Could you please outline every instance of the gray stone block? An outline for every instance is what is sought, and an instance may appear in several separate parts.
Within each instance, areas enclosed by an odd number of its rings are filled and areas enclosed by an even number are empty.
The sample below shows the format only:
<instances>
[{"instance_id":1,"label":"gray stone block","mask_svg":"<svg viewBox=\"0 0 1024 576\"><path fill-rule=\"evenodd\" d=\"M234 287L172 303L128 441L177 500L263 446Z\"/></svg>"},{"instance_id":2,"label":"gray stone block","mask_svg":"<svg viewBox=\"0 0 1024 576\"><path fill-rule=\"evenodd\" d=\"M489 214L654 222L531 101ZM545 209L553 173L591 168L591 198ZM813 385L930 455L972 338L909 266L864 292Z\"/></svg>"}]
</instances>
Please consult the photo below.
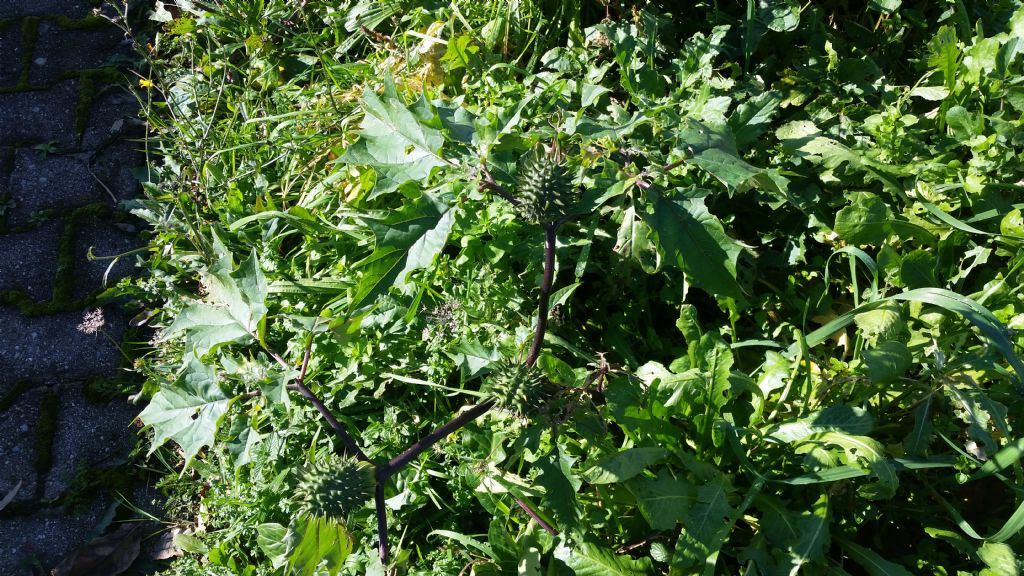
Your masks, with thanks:
<instances>
[{"instance_id":1,"label":"gray stone block","mask_svg":"<svg viewBox=\"0 0 1024 576\"><path fill-rule=\"evenodd\" d=\"M92 150L100 148L114 141L122 141L126 143L119 146L119 150L132 152L141 148L141 144L132 144L129 139L141 139L145 133L145 126L138 117L138 101L124 86L114 85L101 90L95 99L87 125L82 135L81 146L82 150ZM128 162L133 162L139 154L133 153L127 157ZM115 163L121 164L126 158L118 158Z\"/></svg>"},{"instance_id":2,"label":"gray stone block","mask_svg":"<svg viewBox=\"0 0 1024 576\"><path fill-rule=\"evenodd\" d=\"M94 375L115 373L121 362L121 354L110 340L100 333L89 334L78 329L84 318L85 312L72 312L45 316L25 317L12 307L0 307L0 337L5 343L0 349L0 378L13 381L21 379L40 382L85 381ZM125 324L124 314L111 306L104 309L106 322L103 328L115 341L119 341Z\"/></svg>"},{"instance_id":3,"label":"gray stone block","mask_svg":"<svg viewBox=\"0 0 1024 576\"><path fill-rule=\"evenodd\" d=\"M3 61L0 65L0 87L14 86L18 82L21 71L22 43L22 30L20 25L13 21L0 28L0 51Z\"/></svg>"},{"instance_id":4,"label":"gray stone block","mask_svg":"<svg viewBox=\"0 0 1024 576\"><path fill-rule=\"evenodd\" d=\"M14 203L8 221L8 226L15 227L29 223L36 212L46 209L70 210L84 205L110 198L90 172L87 158L75 155L46 155L32 149L19 149L16 154L15 167L9 183L11 198Z\"/></svg>"},{"instance_id":5,"label":"gray stone block","mask_svg":"<svg viewBox=\"0 0 1024 576\"><path fill-rule=\"evenodd\" d=\"M112 26L105 26L101 28L77 30L66 30L57 25L45 21L39 24L38 36L35 44L29 69L29 84L33 86L42 86L49 85L76 71L106 66L125 48L123 32Z\"/></svg>"},{"instance_id":6,"label":"gray stone block","mask_svg":"<svg viewBox=\"0 0 1024 576\"><path fill-rule=\"evenodd\" d=\"M66 493L79 465L97 468L106 468L122 463L126 458L134 442L136 429L130 426L141 409L122 400L101 404L90 404L83 397L80 384L60 387L61 400L58 424L53 446L53 465L44 483L44 500L55 500Z\"/></svg>"},{"instance_id":7,"label":"gray stone block","mask_svg":"<svg viewBox=\"0 0 1024 576\"><path fill-rule=\"evenodd\" d=\"M104 512L110 506L106 502L98 501L88 509L72 515L60 508L49 508L28 516L5 518L0 523L0 574L7 576L32 576L36 573L30 567L32 563L37 562L48 569L54 567L71 551L99 535Z\"/></svg>"},{"instance_id":8,"label":"gray stone block","mask_svg":"<svg viewBox=\"0 0 1024 576\"><path fill-rule=\"evenodd\" d=\"M5 431L0 436L0 498L4 497L20 482L21 484L12 502L21 503L33 501L39 480L35 466L36 442L36 427L40 411L40 402L44 391L36 389L23 392L10 407L0 413L0 430ZM4 550L0 550L1 557Z\"/></svg>"},{"instance_id":9,"label":"gray stone block","mask_svg":"<svg viewBox=\"0 0 1024 576\"><path fill-rule=\"evenodd\" d=\"M75 112L78 99L78 80L68 80L59 83L47 90L0 94L0 108L3 112L0 116L0 147L53 142L57 147L69 149L75 146L77 142L75 131Z\"/></svg>"},{"instance_id":10,"label":"gray stone block","mask_svg":"<svg viewBox=\"0 0 1024 576\"><path fill-rule=\"evenodd\" d=\"M0 18L14 18L33 15L64 15L71 18L81 18L91 13L92 6L89 0L0 0Z\"/></svg>"},{"instance_id":11,"label":"gray stone block","mask_svg":"<svg viewBox=\"0 0 1024 576\"><path fill-rule=\"evenodd\" d=\"M38 302L51 300L59 250L59 245L64 226L62 220L51 220L42 223L39 227L23 233L10 233L0 237L0 290L16 290L26 293Z\"/></svg>"}]
</instances>

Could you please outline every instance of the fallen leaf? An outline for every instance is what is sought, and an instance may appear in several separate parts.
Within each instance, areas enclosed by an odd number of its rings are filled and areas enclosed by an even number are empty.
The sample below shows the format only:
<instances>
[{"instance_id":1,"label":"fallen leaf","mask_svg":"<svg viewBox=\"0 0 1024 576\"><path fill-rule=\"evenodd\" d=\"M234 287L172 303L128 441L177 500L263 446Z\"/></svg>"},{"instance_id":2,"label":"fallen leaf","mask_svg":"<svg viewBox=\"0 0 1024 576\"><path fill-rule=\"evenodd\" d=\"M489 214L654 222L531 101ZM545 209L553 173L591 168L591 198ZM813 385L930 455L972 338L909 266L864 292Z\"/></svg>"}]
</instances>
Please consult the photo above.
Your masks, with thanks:
<instances>
[{"instance_id":1,"label":"fallen leaf","mask_svg":"<svg viewBox=\"0 0 1024 576\"><path fill-rule=\"evenodd\" d=\"M142 536L142 526L125 524L113 532L95 539L71 553L55 568L51 571L51 576L114 576L127 570L139 555Z\"/></svg>"},{"instance_id":2,"label":"fallen leaf","mask_svg":"<svg viewBox=\"0 0 1024 576\"><path fill-rule=\"evenodd\" d=\"M149 555L154 560L162 560L175 557L179 557L183 555L182 551L175 543L174 539L181 532L181 528L174 528L170 530L163 532L156 538Z\"/></svg>"}]
</instances>

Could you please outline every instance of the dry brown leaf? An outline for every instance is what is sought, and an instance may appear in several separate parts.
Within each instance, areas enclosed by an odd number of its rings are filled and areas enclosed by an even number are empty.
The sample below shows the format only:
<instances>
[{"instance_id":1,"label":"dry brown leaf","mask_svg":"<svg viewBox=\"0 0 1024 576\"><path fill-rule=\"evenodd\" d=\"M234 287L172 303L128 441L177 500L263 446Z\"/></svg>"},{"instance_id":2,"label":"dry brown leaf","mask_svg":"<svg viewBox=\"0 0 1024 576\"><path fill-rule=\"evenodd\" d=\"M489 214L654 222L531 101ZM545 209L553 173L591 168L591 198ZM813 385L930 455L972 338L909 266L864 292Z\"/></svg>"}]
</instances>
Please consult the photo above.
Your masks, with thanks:
<instances>
[{"instance_id":1,"label":"dry brown leaf","mask_svg":"<svg viewBox=\"0 0 1024 576\"><path fill-rule=\"evenodd\" d=\"M70 554L55 568L51 571L51 576L115 576L127 570L139 555L142 536L142 525L124 524L113 532L95 539Z\"/></svg>"},{"instance_id":2,"label":"dry brown leaf","mask_svg":"<svg viewBox=\"0 0 1024 576\"><path fill-rule=\"evenodd\" d=\"M183 555L183 551L174 543L175 536L181 532L181 528L175 528L161 533L156 539L149 555L154 560L162 560L175 557L179 557Z\"/></svg>"}]
</instances>

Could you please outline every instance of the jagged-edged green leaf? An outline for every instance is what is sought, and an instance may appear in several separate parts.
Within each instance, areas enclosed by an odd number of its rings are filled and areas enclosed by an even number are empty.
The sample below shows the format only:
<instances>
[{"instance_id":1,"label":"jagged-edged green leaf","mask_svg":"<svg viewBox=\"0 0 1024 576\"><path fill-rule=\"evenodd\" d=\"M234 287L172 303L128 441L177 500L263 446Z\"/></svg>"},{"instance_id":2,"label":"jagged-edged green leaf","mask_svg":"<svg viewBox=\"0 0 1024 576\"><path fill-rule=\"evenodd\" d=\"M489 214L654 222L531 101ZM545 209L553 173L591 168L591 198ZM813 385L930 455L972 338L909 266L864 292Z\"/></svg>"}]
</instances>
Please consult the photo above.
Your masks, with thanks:
<instances>
[{"instance_id":1,"label":"jagged-edged green leaf","mask_svg":"<svg viewBox=\"0 0 1024 576\"><path fill-rule=\"evenodd\" d=\"M411 180L426 180L433 168L446 165L440 151L444 142L440 127L440 120L423 95L409 108L397 92L389 77L385 82L385 89L380 97L371 91L364 91L361 107L365 115L363 120L359 139L348 148L340 160L344 162L370 166L377 172L378 178L371 197L395 190L400 185Z\"/></svg>"},{"instance_id":2,"label":"jagged-edged green leaf","mask_svg":"<svg viewBox=\"0 0 1024 576\"><path fill-rule=\"evenodd\" d=\"M185 358L183 371L176 381L163 387L154 395L149 404L139 416L143 423L153 429L153 440L149 451L150 455L168 440L173 440L180 446L185 456L186 466L203 447L212 445L220 422L231 401L219 388L213 367L203 364L195 355L189 354Z\"/></svg>"},{"instance_id":3,"label":"jagged-edged green leaf","mask_svg":"<svg viewBox=\"0 0 1024 576\"><path fill-rule=\"evenodd\" d=\"M635 476L651 465L665 457L668 452L664 448L656 447L641 447L628 449L603 458L585 471L582 475L592 484L604 484L622 482Z\"/></svg>"},{"instance_id":4,"label":"jagged-edged green leaf","mask_svg":"<svg viewBox=\"0 0 1024 576\"><path fill-rule=\"evenodd\" d=\"M256 543L271 562L274 568L279 568L287 563L288 559L288 548L286 538L288 531L287 527L277 523L265 523L256 526L257 538Z\"/></svg>"},{"instance_id":5,"label":"jagged-edged green leaf","mask_svg":"<svg viewBox=\"0 0 1024 576\"><path fill-rule=\"evenodd\" d=\"M787 509L783 503L775 497L761 494L755 501L755 505L762 511L762 532L771 545L786 552L790 557L790 565L795 569L808 563L823 560L831 540L829 518L828 497L823 493L808 511L800 512Z\"/></svg>"},{"instance_id":6,"label":"jagged-edged green leaf","mask_svg":"<svg viewBox=\"0 0 1024 576\"><path fill-rule=\"evenodd\" d=\"M541 472L534 482L545 490L541 500L546 510L551 511L560 530L571 533L579 527L580 508L577 500L576 489L580 481L572 472L571 466L573 461L570 457L557 450L553 450L535 462ZM572 480L576 481L575 487Z\"/></svg>"},{"instance_id":7,"label":"jagged-edged green leaf","mask_svg":"<svg viewBox=\"0 0 1024 576\"><path fill-rule=\"evenodd\" d=\"M728 499L730 488L723 477L722 482L712 482L698 487L696 501L686 516L683 528L677 542L672 564L676 568L686 570L706 564L713 565L717 557L717 553L728 534L731 523L729 519L733 511Z\"/></svg>"},{"instance_id":8,"label":"jagged-edged green leaf","mask_svg":"<svg viewBox=\"0 0 1024 576\"><path fill-rule=\"evenodd\" d=\"M370 220L368 224L376 237L375 251L356 265L364 271L352 300L352 310L374 303L375 299L393 286L405 286L409 272L429 266L444 247L454 222L454 214L451 207L425 195L420 202L410 204L380 220Z\"/></svg>"},{"instance_id":9,"label":"jagged-edged green leaf","mask_svg":"<svg viewBox=\"0 0 1024 576\"><path fill-rule=\"evenodd\" d=\"M198 303L187 307L178 314L170 327L165 330L163 338L167 339L181 332L185 332L185 341L188 347L197 355L202 357L223 344L234 343L243 343L251 341L252 337L245 327L234 318L228 310L207 304Z\"/></svg>"},{"instance_id":10,"label":"jagged-edged green leaf","mask_svg":"<svg viewBox=\"0 0 1024 576\"><path fill-rule=\"evenodd\" d=\"M650 228L644 220L638 217L633 206L629 206L623 213L623 220L618 230L614 250L622 255L635 261L645 272L652 274L658 271L661 264L660 255L652 238L653 234Z\"/></svg>"},{"instance_id":11,"label":"jagged-edged green leaf","mask_svg":"<svg viewBox=\"0 0 1024 576\"><path fill-rule=\"evenodd\" d=\"M655 478L639 477L629 481L626 486L633 494L637 501L638 508L653 530L672 530L677 523L684 521L685 517L696 497L696 488L683 477L674 477L668 469L662 468Z\"/></svg>"},{"instance_id":12,"label":"jagged-edged green leaf","mask_svg":"<svg viewBox=\"0 0 1024 576\"><path fill-rule=\"evenodd\" d=\"M766 131L769 124L779 107L784 97L777 91L772 90L760 94L738 105L736 109L727 119L728 124L733 132L737 147L741 149L754 142Z\"/></svg>"},{"instance_id":13,"label":"jagged-edged green leaf","mask_svg":"<svg viewBox=\"0 0 1024 576\"><path fill-rule=\"evenodd\" d=\"M564 562L574 572L575 576L638 576L655 573L650 558L635 559L627 555L620 555L600 544L585 541L569 546L559 546L555 551L555 556Z\"/></svg>"},{"instance_id":14,"label":"jagged-edged green leaf","mask_svg":"<svg viewBox=\"0 0 1024 576\"><path fill-rule=\"evenodd\" d=\"M653 213L646 216L647 222L656 235L660 246L665 256L665 263L681 269L689 281L712 294L742 299L742 291L736 279L736 264L742 247L726 234L720 221L708 211L703 199L688 199L680 202L662 198L655 204Z\"/></svg>"},{"instance_id":15,"label":"jagged-edged green leaf","mask_svg":"<svg viewBox=\"0 0 1024 576\"><path fill-rule=\"evenodd\" d=\"M890 460L886 458L883 446L878 441L866 436L848 434L841 432L830 431L810 436L806 441L822 445L835 445L843 449L848 465L861 465L869 469L877 478L877 482L861 487L859 491L866 499L883 499L890 498L894 495L899 482L895 467Z\"/></svg>"},{"instance_id":16,"label":"jagged-edged green leaf","mask_svg":"<svg viewBox=\"0 0 1024 576\"><path fill-rule=\"evenodd\" d=\"M813 413L794 422L783 423L774 426L764 433L766 437L782 442L795 442L817 433L832 431L837 431L855 435L865 435L871 432L874 425L874 418L866 409L844 405L836 405L818 412Z\"/></svg>"},{"instance_id":17,"label":"jagged-edged green leaf","mask_svg":"<svg viewBox=\"0 0 1024 576\"><path fill-rule=\"evenodd\" d=\"M314 516L296 518L289 527L285 538L288 544L288 562L291 574L298 576L314 576L323 565L331 576L338 574L345 560L353 550L353 541L343 525L323 517Z\"/></svg>"}]
</instances>

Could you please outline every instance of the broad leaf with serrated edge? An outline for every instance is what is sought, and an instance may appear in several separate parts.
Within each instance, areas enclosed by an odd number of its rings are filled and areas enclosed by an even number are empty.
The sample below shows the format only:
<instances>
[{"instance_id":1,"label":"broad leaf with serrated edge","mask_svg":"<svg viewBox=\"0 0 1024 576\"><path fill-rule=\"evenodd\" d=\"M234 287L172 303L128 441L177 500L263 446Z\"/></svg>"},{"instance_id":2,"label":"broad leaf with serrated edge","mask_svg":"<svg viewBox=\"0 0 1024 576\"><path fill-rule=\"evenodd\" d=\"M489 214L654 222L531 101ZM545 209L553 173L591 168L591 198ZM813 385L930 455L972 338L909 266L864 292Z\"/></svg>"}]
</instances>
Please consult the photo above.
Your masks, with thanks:
<instances>
[{"instance_id":1,"label":"broad leaf with serrated edge","mask_svg":"<svg viewBox=\"0 0 1024 576\"><path fill-rule=\"evenodd\" d=\"M675 477L666 469L661 469L655 478L636 478L628 482L627 487L635 497L640 511L653 530L672 530L678 522L682 522L696 497L696 491L693 485L681 477Z\"/></svg>"},{"instance_id":2,"label":"broad leaf with serrated edge","mask_svg":"<svg viewBox=\"0 0 1024 576\"><path fill-rule=\"evenodd\" d=\"M703 200L689 199L680 202L662 198L655 204L653 213L646 216L647 222L656 235L660 246L665 256L665 263L681 269L691 283L714 295L743 299L743 294L736 280L736 264L742 247L726 234L720 221L707 210Z\"/></svg>"},{"instance_id":3,"label":"broad leaf with serrated edge","mask_svg":"<svg viewBox=\"0 0 1024 576\"><path fill-rule=\"evenodd\" d=\"M433 168L447 164L440 154L443 140L438 116L422 94L412 107L407 107L389 77L385 82L384 93L379 97L371 91L364 92L361 107L365 114L362 124L359 140L349 146L340 160L348 163L370 166L378 173L378 179L371 197L394 190L409 180L425 180Z\"/></svg>"},{"instance_id":4,"label":"broad leaf with serrated edge","mask_svg":"<svg viewBox=\"0 0 1024 576\"><path fill-rule=\"evenodd\" d=\"M185 357L183 373L173 384L163 387L153 397L149 404L139 416L143 423L153 428L153 438L149 454L151 454L168 440L174 440L184 451L186 466L203 447L212 445L220 422L231 401L219 388L213 368L204 364L195 355L189 354Z\"/></svg>"},{"instance_id":5,"label":"broad leaf with serrated edge","mask_svg":"<svg viewBox=\"0 0 1024 576\"><path fill-rule=\"evenodd\" d=\"M619 555L612 550L595 543L581 542L573 546L556 548L555 556L565 562L574 572L576 576L636 576L655 573L650 558L635 559L627 555Z\"/></svg>"},{"instance_id":6,"label":"broad leaf with serrated edge","mask_svg":"<svg viewBox=\"0 0 1024 576\"><path fill-rule=\"evenodd\" d=\"M353 310L372 303L392 286L405 287L407 276L410 272L431 265L436 255L443 249L454 222L454 215L450 207L424 194L420 202L411 204L381 220L372 220L368 223L376 238L375 250L370 256L357 264L364 272L352 301Z\"/></svg>"}]
</instances>

